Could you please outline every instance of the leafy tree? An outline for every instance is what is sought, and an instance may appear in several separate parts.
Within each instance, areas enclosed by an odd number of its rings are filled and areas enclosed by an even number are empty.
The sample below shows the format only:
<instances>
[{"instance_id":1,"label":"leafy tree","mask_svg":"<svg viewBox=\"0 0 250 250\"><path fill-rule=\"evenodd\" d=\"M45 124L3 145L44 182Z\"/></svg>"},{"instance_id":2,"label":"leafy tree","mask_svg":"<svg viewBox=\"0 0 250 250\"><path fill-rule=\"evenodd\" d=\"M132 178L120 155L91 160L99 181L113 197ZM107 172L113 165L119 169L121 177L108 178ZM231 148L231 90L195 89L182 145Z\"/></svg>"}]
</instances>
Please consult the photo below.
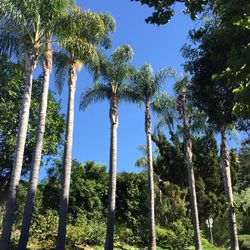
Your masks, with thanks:
<instances>
[{"instance_id":1,"label":"leafy tree","mask_svg":"<svg viewBox=\"0 0 250 250\"><path fill-rule=\"evenodd\" d=\"M238 156L239 164L240 164L238 177L237 188L239 190L243 190L248 187L249 187L250 183L250 146L248 145L244 145L244 143L240 149Z\"/></svg>"},{"instance_id":2,"label":"leafy tree","mask_svg":"<svg viewBox=\"0 0 250 250\"><path fill-rule=\"evenodd\" d=\"M226 133L226 129L233 125L237 120L233 112L234 101L235 95L233 91L238 85L238 82L235 82L226 77L216 77L216 75L223 71L227 58L227 52L232 40L237 41L237 37L240 33L235 33L230 35L230 42L224 38L229 37L229 33L221 33L221 37L216 31L216 27L212 26L213 27L208 26L207 28L194 33L191 36L194 42L196 41L201 44L197 47L189 48L185 51L185 55L188 60L186 64L186 68L192 75L192 92L194 96L195 104L197 106L208 115L210 123L221 133L221 168L223 172L225 192L229 206L228 213L228 220L231 238L231 245L232 249L238 249L237 231L235 214L233 208L233 199L230 164L230 158L229 151L227 147Z\"/></svg>"},{"instance_id":3,"label":"leafy tree","mask_svg":"<svg viewBox=\"0 0 250 250\"><path fill-rule=\"evenodd\" d=\"M86 216L90 219L100 218L104 217L106 211L104 206L107 202L108 184L108 175L106 172L106 167L100 165L93 162L86 162L86 164L81 163L76 160L73 160L72 165L72 183L70 188L70 192L69 213L75 220L80 213L84 212ZM48 209L59 210L60 185L62 178L62 166L60 160L55 160L53 167L48 170L48 177L44 180L43 201L43 208Z\"/></svg>"},{"instance_id":4,"label":"leafy tree","mask_svg":"<svg viewBox=\"0 0 250 250\"><path fill-rule=\"evenodd\" d=\"M152 147L151 132L151 123L150 106L153 102L160 91L167 78L173 74L172 70L166 69L162 70L154 74L152 69L149 64L144 64L142 67L134 72L131 78L132 83L128 91L128 95L130 100L137 103L143 103L145 106L145 129L147 145L147 154L148 176L148 195L150 211L149 214L150 235L149 239L149 249L156 249L155 221L155 215L154 194L153 163Z\"/></svg>"},{"instance_id":5,"label":"leafy tree","mask_svg":"<svg viewBox=\"0 0 250 250\"><path fill-rule=\"evenodd\" d=\"M77 72L83 64L89 66L89 70L93 70L98 61L97 48L99 46L106 46L108 41L108 36L114 29L114 21L110 16L101 14L102 15L95 14L89 11L81 12L80 9L74 8L71 13L63 17L61 21L62 24L60 32L59 30L61 51L56 54L55 61L56 68L55 77L59 90L62 89L66 76L68 77L68 82L69 92L68 99L67 120L63 164L63 175L62 184L63 188L61 196L60 207L57 243L57 249L65 249L66 226L66 222L69 199L70 178L71 174L72 154L73 135L74 113L74 104L77 76Z\"/></svg>"},{"instance_id":6,"label":"leafy tree","mask_svg":"<svg viewBox=\"0 0 250 250\"><path fill-rule=\"evenodd\" d=\"M108 218L106 238L105 247L106 250L113 249L114 233L115 214L116 200L116 176L117 154L117 139L118 117L118 105L121 100L126 97L126 93L125 82L131 74L131 67L129 63L132 58L133 53L131 48L127 45L123 45L115 50L109 59L104 56L100 57L100 65L98 74L100 75L104 83L96 83L93 87L88 89L83 92L81 99L80 108L84 110L90 104L101 100L108 99L110 104L109 115L111 127L110 142L110 157L109 180L109 191L108 214Z\"/></svg>"},{"instance_id":7,"label":"leafy tree","mask_svg":"<svg viewBox=\"0 0 250 250\"><path fill-rule=\"evenodd\" d=\"M196 14L201 12L205 10L207 5L219 1L213 0L199 0L195 1L181 0L130 0L133 1L139 1L142 5L147 4L150 8L154 8L154 11L150 17L146 18L146 22L148 23L160 25L168 23L171 18L174 14L174 7L175 3L184 3L186 8L185 8L184 12L190 14L192 19L196 19Z\"/></svg>"},{"instance_id":8,"label":"leafy tree","mask_svg":"<svg viewBox=\"0 0 250 250\"><path fill-rule=\"evenodd\" d=\"M19 97L21 96L23 89L23 82L25 77L24 72L24 68L22 64L11 62L7 60L7 56L0 59L0 101L1 99L0 108L0 132L1 136L0 151L1 200L2 203L5 199L5 194L8 191L11 173L13 168L14 154L13 154L16 142L17 136L16 132L18 128L18 111L21 106L21 101ZM57 102L52 92L49 92L48 103L49 103L47 121L47 129L45 132L45 140L43 149L43 153L47 158L57 154L60 147L63 142L62 140L62 136L64 132L64 117L60 113L61 108L60 103ZM35 143L37 118L39 114L39 105L41 93L41 78L34 81L33 96L31 102L31 108L26 147L24 153L24 166L21 174L24 178L28 174L31 168L32 154ZM42 164L46 163L44 160Z\"/></svg>"},{"instance_id":9,"label":"leafy tree","mask_svg":"<svg viewBox=\"0 0 250 250\"><path fill-rule=\"evenodd\" d=\"M118 174L117 181L117 206L116 215L118 223L124 227L128 228L132 230L132 236L128 239L126 239L127 243L131 243L135 242L136 244L147 241L148 237L147 231L145 231L145 227L149 223L145 223L145 218L148 214L147 195L147 175L143 172L139 174L131 173L122 173Z\"/></svg>"}]
</instances>

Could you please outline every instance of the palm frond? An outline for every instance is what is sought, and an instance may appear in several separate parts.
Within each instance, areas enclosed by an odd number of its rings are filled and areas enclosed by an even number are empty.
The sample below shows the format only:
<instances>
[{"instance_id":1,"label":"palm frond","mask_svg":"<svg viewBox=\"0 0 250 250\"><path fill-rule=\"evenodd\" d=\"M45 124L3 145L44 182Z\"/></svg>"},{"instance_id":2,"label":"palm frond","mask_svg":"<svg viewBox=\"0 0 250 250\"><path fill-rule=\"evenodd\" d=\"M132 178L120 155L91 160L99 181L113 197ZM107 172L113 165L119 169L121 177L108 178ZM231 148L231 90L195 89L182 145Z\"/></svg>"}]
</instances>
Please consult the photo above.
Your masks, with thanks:
<instances>
[{"instance_id":1,"label":"palm frond","mask_svg":"<svg viewBox=\"0 0 250 250\"><path fill-rule=\"evenodd\" d=\"M136 103L139 105L144 101L139 93L133 89L133 86L126 84L119 86L118 93L117 92L119 100L124 101L126 101Z\"/></svg>"},{"instance_id":2,"label":"palm frond","mask_svg":"<svg viewBox=\"0 0 250 250\"><path fill-rule=\"evenodd\" d=\"M127 63L132 60L133 56L133 52L132 48L128 45L122 45L115 50L112 55L112 60L114 65L117 65L117 68L119 68L119 66L125 63Z\"/></svg>"},{"instance_id":3,"label":"palm frond","mask_svg":"<svg viewBox=\"0 0 250 250\"><path fill-rule=\"evenodd\" d=\"M106 99L109 99L111 95L111 90L109 86L102 84L98 84L100 83L96 84L92 87L85 90L83 92L81 96L80 103L80 108L81 110L85 110L89 105Z\"/></svg>"},{"instance_id":4,"label":"palm frond","mask_svg":"<svg viewBox=\"0 0 250 250\"><path fill-rule=\"evenodd\" d=\"M115 27L116 25L115 21L113 17L107 13L102 13L100 14L99 14L104 24L105 30L104 34L101 40L100 45L106 49L110 48L112 43L112 41L109 35L115 31Z\"/></svg>"},{"instance_id":5,"label":"palm frond","mask_svg":"<svg viewBox=\"0 0 250 250\"><path fill-rule=\"evenodd\" d=\"M20 32L14 32L6 30L8 29L1 28L0 33L0 55L7 54L11 55L15 54L16 55L20 53L22 42L21 44L22 38L22 34L18 33Z\"/></svg>"},{"instance_id":6,"label":"palm frond","mask_svg":"<svg viewBox=\"0 0 250 250\"><path fill-rule=\"evenodd\" d=\"M53 54L53 58L55 69L55 81L56 87L59 93L61 93L66 82L68 78L68 73L69 63L70 61L68 55L62 51L58 52L54 52Z\"/></svg>"}]
</instances>

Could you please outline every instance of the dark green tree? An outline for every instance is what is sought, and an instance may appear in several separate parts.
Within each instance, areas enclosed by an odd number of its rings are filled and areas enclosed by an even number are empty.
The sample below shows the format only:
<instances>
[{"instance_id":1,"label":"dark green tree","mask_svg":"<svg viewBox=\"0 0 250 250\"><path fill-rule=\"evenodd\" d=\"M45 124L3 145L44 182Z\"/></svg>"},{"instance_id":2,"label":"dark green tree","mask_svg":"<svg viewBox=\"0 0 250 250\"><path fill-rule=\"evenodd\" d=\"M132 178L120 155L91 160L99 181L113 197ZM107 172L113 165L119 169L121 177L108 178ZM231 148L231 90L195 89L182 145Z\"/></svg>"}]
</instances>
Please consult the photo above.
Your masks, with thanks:
<instances>
[{"instance_id":1,"label":"dark green tree","mask_svg":"<svg viewBox=\"0 0 250 250\"><path fill-rule=\"evenodd\" d=\"M148 225L147 220L145 223L145 218L148 214L147 195L147 176L145 172L137 174L133 173L122 173L118 174L117 181L117 207L116 214L118 225L128 228L132 231L132 235L130 240L134 240L137 244L140 243L146 243L148 238L148 231L144 229ZM132 242L126 242L131 244Z\"/></svg>"},{"instance_id":2,"label":"dark green tree","mask_svg":"<svg viewBox=\"0 0 250 250\"><path fill-rule=\"evenodd\" d=\"M240 83L220 74L225 68L228 58L228 50L230 50L233 40L237 44L238 38L242 33L240 30L233 33L223 29L219 31L216 25L209 25L204 28L196 32L191 33L191 37L194 43L196 42L200 45L186 48L183 55L187 57L186 70L190 72L192 76L192 90L195 105L207 114L210 122L221 135L221 167L224 179L225 193L229 207L228 212L228 220L231 238L231 245L232 249L238 249L236 218L233 208L233 199L231 175L230 164L230 155L227 145L226 134L226 130L237 122L237 118L233 112L235 95L234 90ZM243 35L243 39L247 39Z\"/></svg>"},{"instance_id":3,"label":"dark green tree","mask_svg":"<svg viewBox=\"0 0 250 250\"><path fill-rule=\"evenodd\" d=\"M82 211L86 213L86 216L90 219L95 217L100 218L104 218L106 213L105 204L107 204L108 188L108 175L106 172L106 166L101 166L93 162L86 162L86 164L81 163L76 160L73 160L72 165L72 183L70 187L70 194L69 213L73 218L77 218L77 217ZM55 160L53 165L48 171L48 176L43 182L44 189L43 190L43 208L48 209L59 210L60 190L60 186L62 178L62 166L60 160Z\"/></svg>"}]
</instances>

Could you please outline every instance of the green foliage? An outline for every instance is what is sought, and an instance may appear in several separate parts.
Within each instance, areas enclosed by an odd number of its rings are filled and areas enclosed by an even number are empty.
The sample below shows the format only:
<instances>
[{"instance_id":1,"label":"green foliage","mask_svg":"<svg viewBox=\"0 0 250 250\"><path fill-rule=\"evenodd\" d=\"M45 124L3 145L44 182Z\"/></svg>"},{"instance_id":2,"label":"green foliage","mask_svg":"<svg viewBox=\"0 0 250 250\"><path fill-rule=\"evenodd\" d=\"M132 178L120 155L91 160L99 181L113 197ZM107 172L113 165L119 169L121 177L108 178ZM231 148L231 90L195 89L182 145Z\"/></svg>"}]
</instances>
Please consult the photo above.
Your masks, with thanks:
<instances>
[{"instance_id":1,"label":"green foliage","mask_svg":"<svg viewBox=\"0 0 250 250\"><path fill-rule=\"evenodd\" d=\"M192 40L193 44L183 48L184 56L188 59L185 68L192 76L193 92L195 95L196 105L208 115L211 122L219 128L223 126L227 126L237 121L237 115L244 119L250 118L247 112L249 108L249 71L250 67L249 56L249 37L250 31L245 23L249 18L249 14L250 4L246 1L230 1L232 2L224 1L217 6L215 1L209 8L217 14L215 19L197 30L190 32L190 36Z\"/></svg>"},{"instance_id":2,"label":"green foliage","mask_svg":"<svg viewBox=\"0 0 250 250\"><path fill-rule=\"evenodd\" d=\"M136 246L140 245L146 242L143 242L142 237L141 235L138 235L138 233L134 233L132 229L126 225L124 224L123 224L115 227L115 246L120 249L124 249L124 245L136 245Z\"/></svg>"},{"instance_id":3,"label":"green foliage","mask_svg":"<svg viewBox=\"0 0 250 250\"><path fill-rule=\"evenodd\" d=\"M106 167L100 165L93 162L87 162L85 165L74 160L72 164L72 182L70 188L70 193L69 214L75 218L80 211L85 211L89 218L97 218L97 219L105 213L105 206L107 198L108 190L108 175L106 172ZM62 175L61 168L61 162L58 160L56 160L53 167L48 170L48 177L44 184L43 197L43 207L58 210L59 208L60 187Z\"/></svg>"},{"instance_id":4,"label":"green foliage","mask_svg":"<svg viewBox=\"0 0 250 250\"><path fill-rule=\"evenodd\" d=\"M250 234L250 189L249 187L244 190L243 190L238 193L234 193L235 201L237 210L238 221L240 222L239 225L239 233L242 234Z\"/></svg>"},{"instance_id":5,"label":"green foliage","mask_svg":"<svg viewBox=\"0 0 250 250\"><path fill-rule=\"evenodd\" d=\"M145 230L148 224L146 219L148 214L147 195L147 177L145 173L136 174L134 173L120 173L117 178L117 203L116 216L118 224L118 237L128 244L132 244L139 243L143 240L147 238L147 230ZM129 237L126 240L125 234ZM125 232L120 232L120 230Z\"/></svg>"},{"instance_id":6,"label":"green foliage","mask_svg":"<svg viewBox=\"0 0 250 250\"><path fill-rule=\"evenodd\" d=\"M59 18L60 17L66 14L66 13L74 1L72 0L52 0L54 1L44 0L33 1L25 0L2 0L0 4L0 21L1 25L0 52L1 54L8 53L14 53L19 56L25 51L26 51L34 46L40 47L41 42L45 37L46 34L55 30L55 26Z\"/></svg>"},{"instance_id":7,"label":"green foliage","mask_svg":"<svg viewBox=\"0 0 250 250\"><path fill-rule=\"evenodd\" d=\"M248 187L250 186L250 146L246 144L247 145L242 145L242 147L241 147L238 155L240 167L239 168L238 180L237 187L238 190L243 190Z\"/></svg>"},{"instance_id":8,"label":"green foliage","mask_svg":"<svg viewBox=\"0 0 250 250\"><path fill-rule=\"evenodd\" d=\"M105 221L89 219L87 217L83 210L82 214L78 214L77 219L75 220L73 224L69 224L67 227L66 243L69 249L74 249L74 247L78 246L82 246L87 244L90 245L102 245L105 239L106 226Z\"/></svg>"},{"instance_id":9,"label":"green foliage","mask_svg":"<svg viewBox=\"0 0 250 250\"><path fill-rule=\"evenodd\" d=\"M150 8L154 8L152 15L147 18L146 17L146 22L149 23L160 25L168 23L171 18L174 14L175 13L174 8L175 3L181 2L182 3L184 2L186 9L183 11L190 14L192 19L196 19L196 14L201 12L204 11L206 4L213 2L212 0L200 0L196 1L180 0L130 0L133 1L138 1L142 3L140 4L145 4L149 6Z\"/></svg>"},{"instance_id":10,"label":"green foliage","mask_svg":"<svg viewBox=\"0 0 250 250\"><path fill-rule=\"evenodd\" d=\"M243 250L250 250L250 235L239 235L239 241L240 249Z\"/></svg>"},{"instance_id":11,"label":"green foliage","mask_svg":"<svg viewBox=\"0 0 250 250\"><path fill-rule=\"evenodd\" d=\"M61 16L60 22L60 26L58 30L58 42L62 49L58 52L54 53L55 63L55 81L59 92L61 92L65 83L68 79L69 68L74 68L79 70L83 65L87 67L91 73L95 74L99 66L99 55L98 48L103 47L108 48L111 42L109 37L115 28L115 21L109 14L99 14L88 11L81 12L80 8L74 8L71 12L66 15Z\"/></svg>"},{"instance_id":12,"label":"green foliage","mask_svg":"<svg viewBox=\"0 0 250 250\"><path fill-rule=\"evenodd\" d=\"M13 164L13 160L17 137L18 121L19 111L21 107L21 97L23 92L24 74L24 69L21 64L10 62L7 57L1 57L0 62L0 135L1 139L0 146L0 179L4 186L0 188L6 192L11 174ZM46 121L46 127L44 140L43 155L49 157L48 159L52 156L58 153L59 148L63 141L62 136L64 132L65 123L64 116L60 114L61 106L57 101L52 92L49 92L48 107ZM38 116L41 91L41 78L34 80L29 123L27 141L24 156L24 166L22 171L22 175L25 175L30 169L33 149L35 144L37 121ZM41 164L45 164L45 160L44 162Z\"/></svg>"},{"instance_id":13,"label":"green foliage","mask_svg":"<svg viewBox=\"0 0 250 250\"><path fill-rule=\"evenodd\" d=\"M193 235L192 226L189 220L184 221L178 220L174 222L171 225L170 229L166 229L158 227L156 227L157 243L159 246L170 250L182 250L189 246L193 241Z\"/></svg>"},{"instance_id":14,"label":"green foliage","mask_svg":"<svg viewBox=\"0 0 250 250\"><path fill-rule=\"evenodd\" d=\"M31 226L29 235L30 235L29 245L33 245L32 244L40 246L44 248L48 248L56 246L55 245L57 233L58 219L58 215L56 211L52 210L45 210L47 211L43 214L39 213L34 214L32 221L32 225Z\"/></svg>"},{"instance_id":15,"label":"green foliage","mask_svg":"<svg viewBox=\"0 0 250 250\"><path fill-rule=\"evenodd\" d=\"M206 239L202 239L202 248L205 250L225 250L225 248L217 247L209 243ZM187 247L189 248L185 248L188 250L195 250L195 247Z\"/></svg>"},{"instance_id":16,"label":"green foliage","mask_svg":"<svg viewBox=\"0 0 250 250\"><path fill-rule=\"evenodd\" d=\"M138 103L142 103L140 102L146 103L147 101L152 102L156 99L157 94L161 91L168 78L176 76L176 72L173 69L169 68L163 69L158 72L154 73L152 68L150 64L146 63L143 65L138 69L134 70L133 74L131 76L131 81L130 92L131 92L129 96L131 100L132 101Z\"/></svg>"},{"instance_id":17,"label":"green foliage","mask_svg":"<svg viewBox=\"0 0 250 250\"><path fill-rule=\"evenodd\" d=\"M223 194L224 190L223 182L221 176L220 166L216 141L212 134L208 133L202 137L193 137L193 160L196 179L197 196L200 215L201 219L206 219L211 215L216 216L225 213L225 199ZM176 201L176 197L172 196L172 194L176 194L179 199L178 205L184 200L188 202L189 198L184 191L188 186L187 172L183 150L183 143L174 141L174 143L170 141L162 134L153 137L159 150L159 156L155 163L155 173L161 178L160 186L161 190ZM182 210L180 205L179 210L176 206L177 211L172 207L169 216L174 216L174 210L178 215Z\"/></svg>"},{"instance_id":18,"label":"green foliage","mask_svg":"<svg viewBox=\"0 0 250 250\"><path fill-rule=\"evenodd\" d=\"M213 218L213 228L212 226L213 237L214 243L219 246L228 246L229 244L229 238L230 238L228 229L227 220L227 216L224 214L223 216L219 216L215 218ZM210 239L210 233L206 223L204 222L206 221L202 221L201 226L205 236L208 239Z\"/></svg>"},{"instance_id":19,"label":"green foliage","mask_svg":"<svg viewBox=\"0 0 250 250\"><path fill-rule=\"evenodd\" d=\"M118 97L118 100L126 99L126 93L125 82L131 74L131 67L130 62L132 58L133 54L132 48L128 45L124 45L119 47L113 52L109 58L104 55L99 54L99 64L97 69L95 73L95 78L100 80L95 83L93 87L87 89L83 92L81 96L80 109L85 110L90 104L107 99L109 100L112 96Z\"/></svg>"}]
</instances>

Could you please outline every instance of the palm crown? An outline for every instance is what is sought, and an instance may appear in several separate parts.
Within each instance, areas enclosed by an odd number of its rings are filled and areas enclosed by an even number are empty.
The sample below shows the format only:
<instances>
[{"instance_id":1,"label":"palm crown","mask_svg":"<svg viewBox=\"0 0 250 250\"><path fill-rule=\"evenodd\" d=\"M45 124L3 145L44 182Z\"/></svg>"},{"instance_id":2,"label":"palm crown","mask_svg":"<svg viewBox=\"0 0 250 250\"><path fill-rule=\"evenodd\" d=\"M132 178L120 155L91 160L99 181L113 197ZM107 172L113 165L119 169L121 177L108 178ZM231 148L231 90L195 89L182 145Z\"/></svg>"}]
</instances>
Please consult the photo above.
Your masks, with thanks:
<instances>
[{"instance_id":1,"label":"palm crown","mask_svg":"<svg viewBox=\"0 0 250 250\"><path fill-rule=\"evenodd\" d=\"M108 47L110 43L109 34L115 30L115 23L112 17L106 14L96 14L89 11L81 12L79 8L74 8L71 13L61 18L61 30L58 31L59 43L61 47L60 51L54 53L56 70L55 73L55 80L59 91L61 91L67 78L69 65L73 65L79 69L83 65L87 66L91 72L95 72L99 64L98 49L100 46Z\"/></svg>"},{"instance_id":2,"label":"palm crown","mask_svg":"<svg viewBox=\"0 0 250 250\"><path fill-rule=\"evenodd\" d=\"M110 99L112 95L116 95L120 99L125 98L126 85L124 84L126 79L128 79L132 71L131 65L128 62L132 59L133 53L132 49L127 45L123 45L115 50L111 57L107 58L101 54L100 59L100 64L96 74L100 76L102 83L96 82L93 87L86 89L83 93L81 99L80 108L85 109L89 105L100 100Z\"/></svg>"},{"instance_id":3,"label":"palm crown","mask_svg":"<svg viewBox=\"0 0 250 250\"><path fill-rule=\"evenodd\" d=\"M175 72L173 69L169 68L163 69L158 72L154 73L152 67L147 63L145 63L141 68L134 71L131 78L131 88L130 97L132 101L140 103L140 102L144 102L144 103L148 102L152 103L156 96L162 89L163 85L170 76L175 76Z\"/></svg>"},{"instance_id":4,"label":"palm crown","mask_svg":"<svg viewBox=\"0 0 250 250\"><path fill-rule=\"evenodd\" d=\"M1 28L0 33L0 53L10 53L10 54L14 53L18 55L30 48L31 45L36 46L40 46L45 35L52 31L54 29L58 19L60 16L65 15L67 10L73 2L73 0L39 0L35 1L23 0L2 0L0 4L0 24Z\"/></svg>"}]
</instances>

